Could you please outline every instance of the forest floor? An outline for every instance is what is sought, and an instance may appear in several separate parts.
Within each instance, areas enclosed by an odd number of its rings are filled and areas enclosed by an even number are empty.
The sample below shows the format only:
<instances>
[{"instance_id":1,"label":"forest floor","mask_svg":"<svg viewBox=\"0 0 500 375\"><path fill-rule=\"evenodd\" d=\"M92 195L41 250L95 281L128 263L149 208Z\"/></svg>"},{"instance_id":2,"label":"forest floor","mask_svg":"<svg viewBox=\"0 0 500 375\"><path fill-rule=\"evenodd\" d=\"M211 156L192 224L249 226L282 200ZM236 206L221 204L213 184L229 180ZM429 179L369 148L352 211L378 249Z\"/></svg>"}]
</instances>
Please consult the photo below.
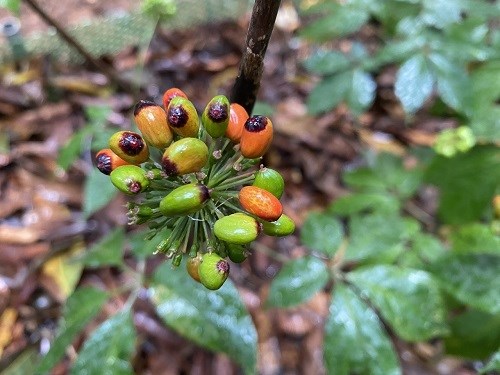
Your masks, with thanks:
<instances>
[{"instance_id":1,"label":"forest floor","mask_svg":"<svg viewBox=\"0 0 500 375\"><path fill-rule=\"evenodd\" d=\"M54 334L64 301L64 294L53 272L43 264L50 255L66 251L82 241L89 246L113 228L126 225L124 200L121 196L88 220L82 217L83 182L92 165L92 157L88 151L66 172L57 165L59 151L76 131L86 124L84 107L96 104L109 106L112 110L107 120L117 128L130 129L132 107L138 99L147 98L159 101L164 90L173 86L182 88L199 110L217 93L228 94L236 75L247 26L247 16L238 20L202 26L183 31L158 28L146 53L136 47L127 48L118 55L104 58L121 74L128 77L143 60L142 91L134 95L119 91L111 93L106 89L107 78L87 65L60 64L38 57L16 65L3 67L3 80L0 84L0 272L0 311L13 308L18 314L10 326L0 325L1 366L4 367L26 348L36 346L38 350ZM344 106L315 119L306 113L305 99L315 82L303 70L301 62L310 52L311 47L293 34L298 24L282 19L274 33L266 55L264 76L258 100L270 106L276 133L273 147L264 160L265 164L281 171L286 181L286 192L282 200L285 212L295 220L299 229L309 212L321 209L346 192L340 177L341 172L362 162L361 150L370 149L404 155L408 145L431 145L437 131L455 124L430 117L417 118L411 128L406 127L404 115L390 89L394 81L394 70L389 69L377 78L381 88L372 110L356 120ZM262 308L271 283L281 264L263 252L255 251L231 276L253 318L259 336L259 373L264 374L322 374L322 327L328 312L329 294L323 291L300 307L283 310ZM138 299L134 308L134 321L143 343L133 364L137 373L164 374L236 374L238 370L225 355L211 353L184 339L163 325L145 296ZM394 339L405 374L474 374L461 360L443 356L440 342L409 344ZM44 1L43 5L55 16L71 23L119 9L129 10L132 2L119 0L105 1ZM111 289L124 280L116 269L107 267L84 271L79 284ZM265 238L258 243L290 258L301 256L306 251L300 243L299 231L294 235L278 240ZM38 18L23 8L21 20L24 32L47 29ZM125 300L113 299L103 310L100 321L118 310ZM54 374L66 374L72 358L68 357L54 370ZM76 350L98 322L93 322L75 343ZM147 267L151 269L161 261L162 255L150 257ZM424 208L432 212L435 202L431 197ZM372 39L371 30L363 30L361 37Z\"/></svg>"}]
</instances>

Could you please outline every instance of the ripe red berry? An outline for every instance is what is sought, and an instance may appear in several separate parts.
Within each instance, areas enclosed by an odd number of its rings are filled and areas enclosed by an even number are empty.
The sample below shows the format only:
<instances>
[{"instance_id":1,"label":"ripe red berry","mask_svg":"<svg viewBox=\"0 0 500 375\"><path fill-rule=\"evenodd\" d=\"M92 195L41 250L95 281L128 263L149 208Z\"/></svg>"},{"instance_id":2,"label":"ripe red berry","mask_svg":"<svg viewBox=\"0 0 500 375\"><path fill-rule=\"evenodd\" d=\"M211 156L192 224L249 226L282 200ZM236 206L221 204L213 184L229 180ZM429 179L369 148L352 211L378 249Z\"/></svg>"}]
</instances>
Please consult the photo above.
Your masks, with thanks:
<instances>
[{"instance_id":1,"label":"ripe red berry","mask_svg":"<svg viewBox=\"0 0 500 375\"><path fill-rule=\"evenodd\" d=\"M120 166L130 164L124 160L114 153L111 149L107 148L108 149L103 149L98 152L95 157L97 168L104 174L108 175L115 169Z\"/></svg>"},{"instance_id":2,"label":"ripe red berry","mask_svg":"<svg viewBox=\"0 0 500 375\"><path fill-rule=\"evenodd\" d=\"M264 116L257 115L248 118L245 123L240 141L240 149L241 153L244 157L254 159L263 156L268 149L273 139L273 126L271 120Z\"/></svg>"},{"instance_id":3,"label":"ripe red berry","mask_svg":"<svg viewBox=\"0 0 500 375\"><path fill-rule=\"evenodd\" d=\"M241 136L243 131L244 125L249 116L247 112L244 107L237 103L230 103L230 114L229 123L225 133L225 136L235 143L240 143Z\"/></svg>"},{"instance_id":4,"label":"ripe red berry","mask_svg":"<svg viewBox=\"0 0 500 375\"><path fill-rule=\"evenodd\" d=\"M169 105L172 99L176 97L183 97L187 99L188 98L186 94L181 90L178 88L170 88L164 92L162 99L164 109L167 111Z\"/></svg>"},{"instance_id":5,"label":"ripe red berry","mask_svg":"<svg viewBox=\"0 0 500 375\"><path fill-rule=\"evenodd\" d=\"M261 188L254 186L244 186L239 193L239 200L242 207L248 212L258 217L263 220L270 221L276 221L282 214L283 209L279 200L271 193Z\"/></svg>"}]
</instances>

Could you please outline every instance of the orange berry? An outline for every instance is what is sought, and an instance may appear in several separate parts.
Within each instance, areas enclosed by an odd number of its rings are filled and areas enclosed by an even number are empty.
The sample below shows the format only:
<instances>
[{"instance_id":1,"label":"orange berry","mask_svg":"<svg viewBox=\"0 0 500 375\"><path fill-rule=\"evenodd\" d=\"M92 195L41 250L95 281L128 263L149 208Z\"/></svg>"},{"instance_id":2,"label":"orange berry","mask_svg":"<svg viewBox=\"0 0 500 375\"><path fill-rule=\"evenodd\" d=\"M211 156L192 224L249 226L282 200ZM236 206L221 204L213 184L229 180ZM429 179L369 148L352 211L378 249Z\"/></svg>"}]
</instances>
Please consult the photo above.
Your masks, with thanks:
<instances>
[{"instance_id":1,"label":"orange berry","mask_svg":"<svg viewBox=\"0 0 500 375\"><path fill-rule=\"evenodd\" d=\"M240 149L241 153L244 157L253 159L263 156L268 149L273 139L273 126L271 120L264 116L256 115L248 118L245 123L240 141Z\"/></svg>"},{"instance_id":2,"label":"orange berry","mask_svg":"<svg viewBox=\"0 0 500 375\"><path fill-rule=\"evenodd\" d=\"M188 98L186 94L181 90L178 88L170 88L164 92L162 100L165 111L167 110L171 100L175 97L179 97L177 96L183 97L187 99Z\"/></svg>"},{"instance_id":3,"label":"orange berry","mask_svg":"<svg viewBox=\"0 0 500 375\"><path fill-rule=\"evenodd\" d=\"M144 100L140 100L136 105L134 109L134 116L136 123L144 138L149 144L160 149L167 147L172 142L173 136L172 132L167 123L166 114L162 107L150 101Z\"/></svg>"},{"instance_id":4,"label":"orange berry","mask_svg":"<svg viewBox=\"0 0 500 375\"><path fill-rule=\"evenodd\" d=\"M228 127L225 132L225 136L235 143L239 143L240 141L244 126L245 122L250 117L244 107L237 103L230 103L230 115Z\"/></svg>"},{"instance_id":5,"label":"orange berry","mask_svg":"<svg viewBox=\"0 0 500 375\"><path fill-rule=\"evenodd\" d=\"M104 174L108 175L115 169L120 166L130 164L124 160L114 153L111 149L107 148L108 149L103 149L98 152L95 157L97 168Z\"/></svg>"},{"instance_id":6,"label":"orange berry","mask_svg":"<svg viewBox=\"0 0 500 375\"><path fill-rule=\"evenodd\" d=\"M171 129L177 134L182 137L197 137L199 129L199 117L193 103L186 98L178 96L173 98L170 103L167 110L167 122Z\"/></svg>"},{"instance_id":7,"label":"orange berry","mask_svg":"<svg viewBox=\"0 0 500 375\"><path fill-rule=\"evenodd\" d=\"M282 214L283 209L279 200L271 193L261 188L254 186L244 186L239 193L239 200L242 207L248 212L266 221L274 221L279 219Z\"/></svg>"}]
</instances>

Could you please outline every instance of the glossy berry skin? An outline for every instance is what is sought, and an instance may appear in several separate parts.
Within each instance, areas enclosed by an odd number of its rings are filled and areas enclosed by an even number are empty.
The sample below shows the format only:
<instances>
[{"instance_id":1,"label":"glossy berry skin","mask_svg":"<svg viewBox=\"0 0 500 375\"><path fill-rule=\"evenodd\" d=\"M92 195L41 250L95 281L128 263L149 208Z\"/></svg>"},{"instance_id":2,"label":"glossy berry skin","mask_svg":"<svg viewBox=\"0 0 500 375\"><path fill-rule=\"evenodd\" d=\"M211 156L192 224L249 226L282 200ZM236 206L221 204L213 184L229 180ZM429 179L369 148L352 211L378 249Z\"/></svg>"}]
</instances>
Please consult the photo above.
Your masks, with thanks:
<instances>
[{"instance_id":1,"label":"glossy berry skin","mask_svg":"<svg viewBox=\"0 0 500 375\"><path fill-rule=\"evenodd\" d=\"M112 171L110 175L111 181L115 187L124 193L130 195L134 195L139 193L147 189L149 185L149 181L146 176L146 172L141 168L135 165L126 165L118 167Z\"/></svg>"},{"instance_id":2,"label":"glossy berry skin","mask_svg":"<svg viewBox=\"0 0 500 375\"><path fill-rule=\"evenodd\" d=\"M224 283L229 275L230 267L229 263L218 255L214 253L206 253L202 256L202 260L199 266L199 274L201 283L208 289L212 290L216 290L220 288Z\"/></svg>"},{"instance_id":3,"label":"glossy berry skin","mask_svg":"<svg viewBox=\"0 0 500 375\"><path fill-rule=\"evenodd\" d=\"M189 257L186 263L186 268L188 273L195 281L200 282L199 267L201 263L202 259L201 255L198 254L197 256L193 257Z\"/></svg>"},{"instance_id":4,"label":"glossy berry skin","mask_svg":"<svg viewBox=\"0 0 500 375\"><path fill-rule=\"evenodd\" d=\"M240 143L240 141L243 130L244 125L249 116L246 110L240 104L236 103L230 103L230 114L228 126L224 135L234 143Z\"/></svg>"},{"instance_id":5,"label":"glossy berry skin","mask_svg":"<svg viewBox=\"0 0 500 375\"><path fill-rule=\"evenodd\" d=\"M218 95L213 98L207 105L204 110L202 114L202 122L208 134L213 138L217 138L223 136L225 133L229 123L230 111L230 107L229 100L223 95Z\"/></svg>"},{"instance_id":6,"label":"glossy berry skin","mask_svg":"<svg viewBox=\"0 0 500 375\"><path fill-rule=\"evenodd\" d=\"M164 109L167 111L169 105L172 99L176 97L182 97L188 99L187 95L180 89L178 88L170 88L164 92L162 99Z\"/></svg>"},{"instance_id":7,"label":"glossy berry skin","mask_svg":"<svg viewBox=\"0 0 500 375\"><path fill-rule=\"evenodd\" d=\"M264 116L258 115L249 117L245 122L240 141L240 151L243 156L251 159L258 158L264 155L270 146L273 138L273 126L271 120Z\"/></svg>"},{"instance_id":8,"label":"glossy berry skin","mask_svg":"<svg viewBox=\"0 0 500 375\"><path fill-rule=\"evenodd\" d=\"M293 220L289 216L282 214L278 220L272 222L268 222L264 221L262 223L263 232L268 235L280 237L289 235L293 233L295 229L295 224Z\"/></svg>"},{"instance_id":9,"label":"glossy berry skin","mask_svg":"<svg viewBox=\"0 0 500 375\"><path fill-rule=\"evenodd\" d=\"M276 198L280 199L284 191L285 184L283 178L280 173L273 169L265 167L262 167L256 174L254 181L252 185L256 186L268 191L273 194Z\"/></svg>"},{"instance_id":10,"label":"glossy berry skin","mask_svg":"<svg viewBox=\"0 0 500 375\"><path fill-rule=\"evenodd\" d=\"M112 135L109 140L109 148L122 159L132 164L139 164L149 160L149 149L146 143L140 134L130 131L119 131Z\"/></svg>"},{"instance_id":11,"label":"glossy berry skin","mask_svg":"<svg viewBox=\"0 0 500 375\"><path fill-rule=\"evenodd\" d=\"M160 201L159 209L162 214L166 216L174 216L191 214L201 209L206 201L210 198L209 190L205 185L197 184L188 184L179 187L173 190Z\"/></svg>"},{"instance_id":12,"label":"glossy berry skin","mask_svg":"<svg viewBox=\"0 0 500 375\"><path fill-rule=\"evenodd\" d=\"M122 159L111 150L112 149L106 148L108 149L103 149L98 152L95 157L96 165L100 172L104 174L108 175L115 169L120 166L124 165L128 165L129 163Z\"/></svg>"},{"instance_id":13,"label":"glossy berry skin","mask_svg":"<svg viewBox=\"0 0 500 375\"><path fill-rule=\"evenodd\" d=\"M214 233L217 238L230 244L234 244L245 245L255 240L260 232L260 224L252 217L243 213L235 213L224 217L217 220L214 225Z\"/></svg>"},{"instance_id":14,"label":"glossy berry skin","mask_svg":"<svg viewBox=\"0 0 500 375\"><path fill-rule=\"evenodd\" d=\"M242 207L248 212L265 221L273 221L278 220L282 213L283 208L279 200L272 194L266 190L255 186L244 186L239 193L239 200Z\"/></svg>"},{"instance_id":15,"label":"glossy berry skin","mask_svg":"<svg viewBox=\"0 0 500 375\"><path fill-rule=\"evenodd\" d=\"M162 107L150 101L144 100L140 100L136 105L134 109L134 117L137 125L147 143L157 148L162 149L166 147L172 142L173 136L172 132L167 123L166 114Z\"/></svg>"},{"instance_id":16,"label":"glossy berry skin","mask_svg":"<svg viewBox=\"0 0 500 375\"><path fill-rule=\"evenodd\" d=\"M170 128L177 134L182 137L197 137L199 129L199 116L192 102L181 96L177 96L172 99L167 109L167 122Z\"/></svg>"},{"instance_id":17,"label":"glossy berry skin","mask_svg":"<svg viewBox=\"0 0 500 375\"><path fill-rule=\"evenodd\" d=\"M183 138L171 144L164 152L162 158L162 166L164 171L168 176L177 175L182 175L199 171L206 165L208 158L208 147L204 142L196 138Z\"/></svg>"}]
</instances>

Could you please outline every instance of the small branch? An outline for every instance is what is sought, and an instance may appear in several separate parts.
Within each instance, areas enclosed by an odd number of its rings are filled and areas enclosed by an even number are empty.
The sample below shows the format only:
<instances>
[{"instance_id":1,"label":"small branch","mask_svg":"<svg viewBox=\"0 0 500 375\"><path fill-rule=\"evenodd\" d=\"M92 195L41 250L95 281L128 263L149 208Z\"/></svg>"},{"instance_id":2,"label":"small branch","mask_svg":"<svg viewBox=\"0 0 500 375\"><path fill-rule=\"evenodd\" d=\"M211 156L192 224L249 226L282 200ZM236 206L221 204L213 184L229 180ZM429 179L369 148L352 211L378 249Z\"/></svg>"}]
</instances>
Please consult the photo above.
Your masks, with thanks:
<instances>
[{"instance_id":1,"label":"small branch","mask_svg":"<svg viewBox=\"0 0 500 375\"><path fill-rule=\"evenodd\" d=\"M240 64L238 76L233 87L231 95L231 101L241 104L245 108L250 115L252 112L260 85L261 75L262 77L264 63L263 61L274 26L281 0L255 0L242 59Z\"/></svg>"},{"instance_id":2,"label":"small branch","mask_svg":"<svg viewBox=\"0 0 500 375\"><path fill-rule=\"evenodd\" d=\"M66 31L62 25L48 14L37 4L35 0L22 0L26 3L48 24L56 29L58 33L63 39L83 56L87 62L91 64L105 75L122 89L127 92L133 94L133 91L129 82L124 81L113 69L92 56L81 44Z\"/></svg>"}]
</instances>

